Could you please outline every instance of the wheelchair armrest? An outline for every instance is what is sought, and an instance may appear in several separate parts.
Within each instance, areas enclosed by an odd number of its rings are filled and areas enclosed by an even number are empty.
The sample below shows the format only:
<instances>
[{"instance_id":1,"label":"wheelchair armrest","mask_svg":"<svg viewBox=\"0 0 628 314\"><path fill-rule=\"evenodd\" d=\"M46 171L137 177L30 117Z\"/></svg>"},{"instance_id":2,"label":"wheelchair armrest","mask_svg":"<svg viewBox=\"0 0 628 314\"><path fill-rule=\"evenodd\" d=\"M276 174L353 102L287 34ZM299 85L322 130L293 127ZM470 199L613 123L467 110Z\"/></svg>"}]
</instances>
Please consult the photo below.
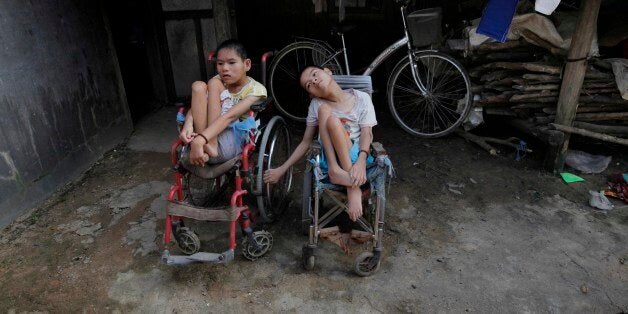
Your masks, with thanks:
<instances>
[{"instance_id":1,"label":"wheelchair armrest","mask_svg":"<svg viewBox=\"0 0 628 314\"><path fill-rule=\"evenodd\" d=\"M259 103L254 104L249 108L256 113L258 113L264 110L272 101L273 100L272 97L267 97L265 100Z\"/></svg>"},{"instance_id":2,"label":"wheelchair armrest","mask_svg":"<svg viewBox=\"0 0 628 314\"><path fill-rule=\"evenodd\" d=\"M387 153L382 144L378 142L372 142L371 147L372 154L376 157L382 156L383 155L387 155Z\"/></svg>"},{"instance_id":3,"label":"wheelchair armrest","mask_svg":"<svg viewBox=\"0 0 628 314\"><path fill-rule=\"evenodd\" d=\"M316 140L313 140L309 147L309 149L307 153L308 159L311 158L312 158L320 154L322 150L322 147L320 141Z\"/></svg>"}]
</instances>

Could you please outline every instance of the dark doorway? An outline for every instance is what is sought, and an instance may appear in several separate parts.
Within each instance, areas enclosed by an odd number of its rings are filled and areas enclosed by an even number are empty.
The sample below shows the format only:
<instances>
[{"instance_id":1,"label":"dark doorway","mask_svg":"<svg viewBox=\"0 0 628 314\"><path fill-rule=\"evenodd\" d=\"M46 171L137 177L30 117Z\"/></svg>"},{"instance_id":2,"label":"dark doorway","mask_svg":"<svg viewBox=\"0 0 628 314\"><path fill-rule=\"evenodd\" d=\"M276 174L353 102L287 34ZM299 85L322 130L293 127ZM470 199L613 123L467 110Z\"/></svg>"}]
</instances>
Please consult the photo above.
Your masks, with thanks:
<instances>
[{"instance_id":1,"label":"dark doorway","mask_svg":"<svg viewBox=\"0 0 628 314\"><path fill-rule=\"evenodd\" d=\"M146 38L151 37L153 32L151 25L150 8L147 0L138 0L124 1L117 0L104 2L107 16L109 20L114 43L123 80L129 108L134 125L142 117L154 109L156 100L150 71Z\"/></svg>"}]
</instances>

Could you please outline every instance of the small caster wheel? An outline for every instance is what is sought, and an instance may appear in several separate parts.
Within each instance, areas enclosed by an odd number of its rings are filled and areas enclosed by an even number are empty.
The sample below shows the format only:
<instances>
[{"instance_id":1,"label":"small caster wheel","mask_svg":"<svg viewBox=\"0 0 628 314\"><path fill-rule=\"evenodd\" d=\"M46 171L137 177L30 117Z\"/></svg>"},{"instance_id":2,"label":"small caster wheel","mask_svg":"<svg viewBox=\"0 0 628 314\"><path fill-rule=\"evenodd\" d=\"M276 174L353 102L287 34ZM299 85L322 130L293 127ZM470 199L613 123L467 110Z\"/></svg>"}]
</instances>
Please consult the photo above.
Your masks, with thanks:
<instances>
[{"instance_id":1,"label":"small caster wheel","mask_svg":"<svg viewBox=\"0 0 628 314\"><path fill-rule=\"evenodd\" d=\"M313 269L315 265L315 256L313 255L308 255L310 256L304 255L303 258L303 266L305 270L309 271Z\"/></svg>"},{"instance_id":2,"label":"small caster wheel","mask_svg":"<svg viewBox=\"0 0 628 314\"><path fill-rule=\"evenodd\" d=\"M362 252L356 259L354 267L354 270L357 275L364 277L371 276L379 270L380 265L380 261L379 257L375 257L372 252Z\"/></svg>"},{"instance_id":3,"label":"small caster wheel","mask_svg":"<svg viewBox=\"0 0 628 314\"><path fill-rule=\"evenodd\" d=\"M254 261L261 257L270 251L273 245L273 239L272 234L266 231L257 231L252 233L252 237L253 241L249 241L248 237L244 237L242 244L242 255L249 260Z\"/></svg>"},{"instance_id":4,"label":"small caster wheel","mask_svg":"<svg viewBox=\"0 0 628 314\"><path fill-rule=\"evenodd\" d=\"M193 231L186 227L180 227L176 229L176 234L175 238L179 248L184 254L189 255L193 254L199 251L201 243L199 237Z\"/></svg>"}]
</instances>

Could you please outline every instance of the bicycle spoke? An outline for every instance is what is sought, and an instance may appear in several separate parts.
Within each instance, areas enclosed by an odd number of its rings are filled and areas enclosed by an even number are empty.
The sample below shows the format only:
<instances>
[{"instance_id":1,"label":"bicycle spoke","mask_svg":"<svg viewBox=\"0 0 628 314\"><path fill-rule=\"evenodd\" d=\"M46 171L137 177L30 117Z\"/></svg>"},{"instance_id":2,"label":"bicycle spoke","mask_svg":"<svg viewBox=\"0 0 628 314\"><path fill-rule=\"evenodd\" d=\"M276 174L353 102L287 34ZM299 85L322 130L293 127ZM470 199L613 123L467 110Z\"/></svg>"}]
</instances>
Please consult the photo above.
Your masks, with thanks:
<instances>
[{"instance_id":1,"label":"bicycle spoke","mask_svg":"<svg viewBox=\"0 0 628 314\"><path fill-rule=\"evenodd\" d=\"M286 75L288 75L290 79L296 80L296 76L293 71L287 69L286 66L282 65L278 65L279 69L283 71Z\"/></svg>"},{"instance_id":2,"label":"bicycle spoke","mask_svg":"<svg viewBox=\"0 0 628 314\"><path fill-rule=\"evenodd\" d=\"M416 59L416 78L424 85L426 94L419 89L412 72L410 59L406 59L405 63L398 65L389 80L388 89L389 95L388 99L390 108L393 112L393 118L407 131L415 135L429 137L437 137L449 133L463 121L470 105L469 82L464 70L453 60L447 55L436 52L419 53Z\"/></svg>"}]
</instances>

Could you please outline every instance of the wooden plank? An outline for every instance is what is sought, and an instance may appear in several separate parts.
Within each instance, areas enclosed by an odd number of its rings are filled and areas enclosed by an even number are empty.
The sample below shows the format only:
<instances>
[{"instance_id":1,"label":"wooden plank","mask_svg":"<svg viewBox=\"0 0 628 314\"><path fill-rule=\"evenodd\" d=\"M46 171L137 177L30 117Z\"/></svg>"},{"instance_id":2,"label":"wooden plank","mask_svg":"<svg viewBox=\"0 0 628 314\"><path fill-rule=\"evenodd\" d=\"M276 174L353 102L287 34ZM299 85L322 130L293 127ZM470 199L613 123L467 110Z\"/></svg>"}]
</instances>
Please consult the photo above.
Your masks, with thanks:
<instances>
[{"instance_id":1,"label":"wooden plank","mask_svg":"<svg viewBox=\"0 0 628 314\"><path fill-rule=\"evenodd\" d=\"M599 133L607 133L619 135L628 135L628 126L614 125L602 125L576 121L573 126L579 128Z\"/></svg>"},{"instance_id":2,"label":"wooden plank","mask_svg":"<svg viewBox=\"0 0 628 314\"><path fill-rule=\"evenodd\" d=\"M623 145L628 146L628 139L624 139L609 135L601 133L594 132L583 129L566 126L553 123L551 125L558 130L565 132L570 133L578 134L584 136L594 138L605 141L619 144Z\"/></svg>"}]
</instances>

